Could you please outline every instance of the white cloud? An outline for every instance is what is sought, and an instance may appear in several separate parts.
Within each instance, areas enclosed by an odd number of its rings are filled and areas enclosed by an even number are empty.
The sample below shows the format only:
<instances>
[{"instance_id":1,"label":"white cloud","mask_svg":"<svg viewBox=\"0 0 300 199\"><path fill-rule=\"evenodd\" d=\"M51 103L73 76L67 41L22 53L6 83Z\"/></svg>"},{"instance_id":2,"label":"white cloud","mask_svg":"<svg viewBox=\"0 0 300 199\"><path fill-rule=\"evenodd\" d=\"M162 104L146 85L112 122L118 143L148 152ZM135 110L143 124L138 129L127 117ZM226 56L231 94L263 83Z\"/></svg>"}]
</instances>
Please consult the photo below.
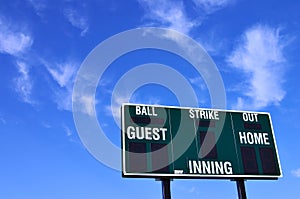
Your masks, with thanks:
<instances>
[{"instance_id":1,"label":"white cloud","mask_svg":"<svg viewBox=\"0 0 300 199\"><path fill-rule=\"evenodd\" d=\"M0 123L4 124L3 125L7 124L7 123L6 119L1 115L3 114L0 114Z\"/></svg>"},{"instance_id":2,"label":"white cloud","mask_svg":"<svg viewBox=\"0 0 300 199\"><path fill-rule=\"evenodd\" d=\"M2 124L6 124L6 120L4 118L0 118L0 120Z\"/></svg>"},{"instance_id":3,"label":"white cloud","mask_svg":"<svg viewBox=\"0 0 300 199\"><path fill-rule=\"evenodd\" d=\"M71 130L67 125L63 124L63 128L65 132L68 137L72 136L72 134L73 134Z\"/></svg>"},{"instance_id":4,"label":"white cloud","mask_svg":"<svg viewBox=\"0 0 300 199\"><path fill-rule=\"evenodd\" d=\"M57 108L60 110L64 110L71 111L72 109L72 87L68 87L66 88L54 89L54 94L53 99L56 104L57 104Z\"/></svg>"},{"instance_id":5,"label":"white cloud","mask_svg":"<svg viewBox=\"0 0 300 199\"><path fill-rule=\"evenodd\" d=\"M187 34L191 31L191 29L197 25L197 22L193 21L189 19L188 18L185 12L183 3L181 2L175 1L177 2L165 0L154 1L150 0L138 0L139 3L145 8L147 12L146 17L147 17L162 24L164 26L178 31Z\"/></svg>"},{"instance_id":6,"label":"white cloud","mask_svg":"<svg viewBox=\"0 0 300 199\"><path fill-rule=\"evenodd\" d=\"M67 125L66 124L62 124L62 127L64 131L66 136L67 136L69 142L70 141L72 143L74 143L78 145L84 149L86 148L82 145L82 143L74 133L72 130L72 128L71 128Z\"/></svg>"},{"instance_id":7,"label":"white cloud","mask_svg":"<svg viewBox=\"0 0 300 199\"><path fill-rule=\"evenodd\" d=\"M169 28L185 34L190 35L193 30L201 25L203 21L207 18L207 15L211 14L216 11L226 7L234 2L236 0L194 0L195 10L193 18L188 15L185 9L186 5L186 1L178 0L180 1L162 0L155 1L149 0L137 0L140 4L145 10L145 18L152 20L148 25ZM214 32L208 34L207 38L198 38L208 51L212 52L216 55L218 49L222 48L224 44L224 41L220 41ZM190 47L188 43L182 38L178 38L178 34L174 34L174 32L166 31L164 37L171 39L175 41L181 46L188 49Z\"/></svg>"},{"instance_id":8,"label":"white cloud","mask_svg":"<svg viewBox=\"0 0 300 199\"><path fill-rule=\"evenodd\" d=\"M32 105L36 104L35 103L32 99L31 96L33 84L31 78L30 80L29 71L29 67L23 62L17 62L17 68L20 75L16 78L14 79L15 89L21 98L21 100Z\"/></svg>"},{"instance_id":9,"label":"white cloud","mask_svg":"<svg viewBox=\"0 0 300 199\"><path fill-rule=\"evenodd\" d=\"M79 101L82 106L80 110L89 115L89 116L93 116L93 113L96 103L95 99L93 95L82 95L84 96L79 96L75 99L78 100L79 100Z\"/></svg>"},{"instance_id":10,"label":"white cloud","mask_svg":"<svg viewBox=\"0 0 300 199\"><path fill-rule=\"evenodd\" d=\"M234 108L237 109L259 109L271 105L278 105L285 95L285 92L283 88L285 64L285 59L283 55L283 50L287 43L280 34L280 29L261 25L257 25L247 30L244 34L241 41L228 59L229 63L235 68L243 72L246 80L242 84L241 92L242 96L237 99L237 103Z\"/></svg>"},{"instance_id":11,"label":"white cloud","mask_svg":"<svg viewBox=\"0 0 300 199\"><path fill-rule=\"evenodd\" d=\"M72 25L73 26L81 30L81 36L85 36L89 28L87 17L81 16L76 10L72 9L65 9L64 11L64 15L66 18Z\"/></svg>"},{"instance_id":12,"label":"white cloud","mask_svg":"<svg viewBox=\"0 0 300 199\"><path fill-rule=\"evenodd\" d=\"M221 9L227 6L234 1L232 0L193 0L197 7L199 7L203 9L205 13L209 14Z\"/></svg>"},{"instance_id":13,"label":"white cloud","mask_svg":"<svg viewBox=\"0 0 300 199\"><path fill-rule=\"evenodd\" d=\"M14 56L18 56L19 54L23 53L28 49L30 48L33 42L33 39L30 34L20 30L20 29L15 26L13 26L9 24L0 18L0 53L4 53L9 54Z\"/></svg>"},{"instance_id":14,"label":"white cloud","mask_svg":"<svg viewBox=\"0 0 300 199\"><path fill-rule=\"evenodd\" d=\"M188 193L190 193L198 195L200 194L200 192L198 188L194 186L193 185L192 187L188 188L188 191L187 189Z\"/></svg>"},{"instance_id":15,"label":"white cloud","mask_svg":"<svg viewBox=\"0 0 300 199\"><path fill-rule=\"evenodd\" d=\"M41 121L41 125L45 128L50 129L48 128L52 128L52 125L45 121Z\"/></svg>"},{"instance_id":16,"label":"white cloud","mask_svg":"<svg viewBox=\"0 0 300 199\"><path fill-rule=\"evenodd\" d=\"M201 77L192 77L194 78L189 78L189 80L191 83L199 88L201 89L199 90L205 90L207 89L206 85L204 81Z\"/></svg>"},{"instance_id":17,"label":"white cloud","mask_svg":"<svg viewBox=\"0 0 300 199\"><path fill-rule=\"evenodd\" d=\"M124 95L116 94L112 96L112 105L110 105L106 106L106 111L107 115L111 115L112 114L115 119L120 120L121 112L120 108L123 103L128 103L130 98L130 96L128 95ZM118 122L120 121L115 121Z\"/></svg>"},{"instance_id":18,"label":"white cloud","mask_svg":"<svg viewBox=\"0 0 300 199\"><path fill-rule=\"evenodd\" d=\"M38 16L43 17L43 12L46 8L46 2L47 4L46 0L28 0L28 1L35 11Z\"/></svg>"},{"instance_id":19,"label":"white cloud","mask_svg":"<svg viewBox=\"0 0 300 199\"><path fill-rule=\"evenodd\" d=\"M160 0L156 1L150 0L138 0L139 3L145 8L146 12L146 17L153 20L166 28L170 28L176 30L185 34L189 34L192 30L194 28L200 25L205 18L205 16L223 8L234 2L236 0L193 0L196 7L195 11L198 13L193 20L188 16L185 10L185 1L180 1ZM202 11L196 11L200 9Z\"/></svg>"},{"instance_id":20,"label":"white cloud","mask_svg":"<svg viewBox=\"0 0 300 199\"><path fill-rule=\"evenodd\" d=\"M71 63L58 63L60 64L55 64L55 68L50 66L49 64L46 64L46 67L49 72L53 78L59 85L61 87L65 87L73 83L73 81L77 66L74 66L77 64Z\"/></svg>"},{"instance_id":21,"label":"white cloud","mask_svg":"<svg viewBox=\"0 0 300 199\"><path fill-rule=\"evenodd\" d=\"M297 169L292 171L291 173L296 177L300 178L300 168Z\"/></svg>"},{"instance_id":22,"label":"white cloud","mask_svg":"<svg viewBox=\"0 0 300 199\"><path fill-rule=\"evenodd\" d=\"M46 68L53 79L59 86L59 88L54 88L54 95L55 93L54 100L58 107L58 109L71 111L72 109L72 94L75 75L76 72L78 67L78 64L72 62L68 62L55 64L51 64L44 60L42 60L43 63Z\"/></svg>"},{"instance_id":23,"label":"white cloud","mask_svg":"<svg viewBox=\"0 0 300 199\"><path fill-rule=\"evenodd\" d=\"M33 44L33 39L30 34L23 30L25 26L24 25L20 26L16 24L11 23L7 20L3 19L0 15L0 53L3 53L11 55L17 60L16 63L17 69L20 75L13 80L15 90L18 95L23 102L33 105L37 104L32 98L31 94L32 94L33 83L31 79L29 74L30 68L27 63L23 60L23 56Z\"/></svg>"}]
</instances>

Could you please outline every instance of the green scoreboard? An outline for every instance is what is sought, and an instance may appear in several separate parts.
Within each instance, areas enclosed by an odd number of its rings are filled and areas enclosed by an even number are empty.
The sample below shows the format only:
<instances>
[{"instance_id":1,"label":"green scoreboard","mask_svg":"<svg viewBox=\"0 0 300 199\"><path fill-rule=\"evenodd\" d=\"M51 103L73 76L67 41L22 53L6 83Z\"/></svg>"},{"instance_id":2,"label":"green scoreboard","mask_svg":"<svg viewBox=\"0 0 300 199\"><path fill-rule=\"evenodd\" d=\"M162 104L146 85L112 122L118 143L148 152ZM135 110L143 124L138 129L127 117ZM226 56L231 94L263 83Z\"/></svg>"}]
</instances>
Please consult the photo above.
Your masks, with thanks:
<instances>
[{"instance_id":1,"label":"green scoreboard","mask_svg":"<svg viewBox=\"0 0 300 199\"><path fill-rule=\"evenodd\" d=\"M237 178L254 179L276 179L282 176L276 144L271 121L269 113L260 112L238 111L180 107L158 106L138 104L123 104L121 110L122 130L122 177L184 178L219 178L232 179Z\"/></svg>"}]
</instances>

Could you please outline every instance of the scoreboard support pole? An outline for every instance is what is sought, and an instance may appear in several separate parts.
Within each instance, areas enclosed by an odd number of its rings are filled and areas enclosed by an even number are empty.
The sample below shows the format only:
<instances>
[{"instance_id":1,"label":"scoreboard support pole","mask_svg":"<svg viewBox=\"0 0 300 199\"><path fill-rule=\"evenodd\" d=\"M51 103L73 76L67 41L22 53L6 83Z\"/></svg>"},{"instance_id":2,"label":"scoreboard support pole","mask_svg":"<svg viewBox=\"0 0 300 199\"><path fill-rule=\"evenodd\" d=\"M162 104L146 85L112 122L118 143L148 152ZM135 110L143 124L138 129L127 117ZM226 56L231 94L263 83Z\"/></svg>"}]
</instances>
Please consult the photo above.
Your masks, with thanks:
<instances>
[{"instance_id":1,"label":"scoreboard support pole","mask_svg":"<svg viewBox=\"0 0 300 199\"><path fill-rule=\"evenodd\" d=\"M160 180L162 184L162 189L163 199L171 199L171 195L170 182L171 180L167 178L163 178L165 179L160 179Z\"/></svg>"},{"instance_id":2,"label":"scoreboard support pole","mask_svg":"<svg viewBox=\"0 0 300 199\"><path fill-rule=\"evenodd\" d=\"M245 185L245 180L243 179L235 179L237 185L238 197L240 199L247 199Z\"/></svg>"}]
</instances>

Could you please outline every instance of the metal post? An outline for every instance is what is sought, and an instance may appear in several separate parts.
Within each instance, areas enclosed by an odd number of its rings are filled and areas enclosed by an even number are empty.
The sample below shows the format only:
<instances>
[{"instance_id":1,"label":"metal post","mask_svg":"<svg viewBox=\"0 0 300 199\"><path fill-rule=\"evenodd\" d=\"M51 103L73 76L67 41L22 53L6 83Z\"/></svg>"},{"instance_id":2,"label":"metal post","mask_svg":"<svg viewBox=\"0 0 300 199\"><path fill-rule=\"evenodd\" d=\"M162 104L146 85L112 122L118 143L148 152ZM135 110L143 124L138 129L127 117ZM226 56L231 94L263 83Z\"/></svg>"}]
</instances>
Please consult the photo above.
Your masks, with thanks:
<instances>
[{"instance_id":1,"label":"metal post","mask_svg":"<svg viewBox=\"0 0 300 199\"><path fill-rule=\"evenodd\" d=\"M245 187L244 179L237 179L235 180L237 184L238 195L239 199L247 199Z\"/></svg>"},{"instance_id":2,"label":"metal post","mask_svg":"<svg viewBox=\"0 0 300 199\"><path fill-rule=\"evenodd\" d=\"M162 185L162 189L163 199L171 199L171 195L170 184L170 179L161 179Z\"/></svg>"}]
</instances>

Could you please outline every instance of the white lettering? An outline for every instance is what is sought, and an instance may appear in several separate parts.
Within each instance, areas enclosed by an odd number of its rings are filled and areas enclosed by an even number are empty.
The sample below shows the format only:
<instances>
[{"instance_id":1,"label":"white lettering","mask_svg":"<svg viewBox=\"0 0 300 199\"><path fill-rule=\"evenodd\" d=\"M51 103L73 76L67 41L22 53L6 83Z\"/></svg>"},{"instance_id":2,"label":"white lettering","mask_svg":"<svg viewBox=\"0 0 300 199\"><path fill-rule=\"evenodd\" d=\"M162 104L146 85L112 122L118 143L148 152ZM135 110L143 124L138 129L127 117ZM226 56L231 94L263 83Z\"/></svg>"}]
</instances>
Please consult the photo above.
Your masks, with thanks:
<instances>
[{"instance_id":1,"label":"white lettering","mask_svg":"<svg viewBox=\"0 0 300 199\"><path fill-rule=\"evenodd\" d=\"M220 175L225 174L229 175L233 174L233 170L231 162L227 161L223 162L224 161L203 161L189 160L188 163L189 167L189 171L190 173L199 174Z\"/></svg>"},{"instance_id":2,"label":"white lettering","mask_svg":"<svg viewBox=\"0 0 300 199\"><path fill-rule=\"evenodd\" d=\"M191 109L189 111L189 116L190 118L194 118L195 117L194 112L194 111L195 110Z\"/></svg>"},{"instance_id":3,"label":"white lettering","mask_svg":"<svg viewBox=\"0 0 300 199\"><path fill-rule=\"evenodd\" d=\"M155 107L145 106L136 106L136 115L144 115L153 116L157 116L157 113L155 111Z\"/></svg>"},{"instance_id":4,"label":"white lettering","mask_svg":"<svg viewBox=\"0 0 300 199\"><path fill-rule=\"evenodd\" d=\"M216 169L216 174L224 174L223 164L219 162L216 161L215 163Z\"/></svg>"},{"instance_id":5,"label":"white lettering","mask_svg":"<svg viewBox=\"0 0 300 199\"><path fill-rule=\"evenodd\" d=\"M243 144L247 144L247 139L245 133L246 132L239 132L240 143Z\"/></svg>"},{"instance_id":6,"label":"white lettering","mask_svg":"<svg viewBox=\"0 0 300 199\"><path fill-rule=\"evenodd\" d=\"M126 131L128 139L135 139L134 127L130 126L126 129L128 130Z\"/></svg>"},{"instance_id":7,"label":"white lettering","mask_svg":"<svg viewBox=\"0 0 300 199\"><path fill-rule=\"evenodd\" d=\"M189 164L189 172L192 173L193 173L192 165L192 161L189 160L188 162Z\"/></svg>"},{"instance_id":8,"label":"white lettering","mask_svg":"<svg viewBox=\"0 0 300 199\"><path fill-rule=\"evenodd\" d=\"M143 139L144 139L145 135L144 137L144 128L138 128L137 126L136 131L136 138L140 140Z\"/></svg>"},{"instance_id":9,"label":"white lettering","mask_svg":"<svg viewBox=\"0 0 300 199\"><path fill-rule=\"evenodd\" d=\"M142 111L141 115L148 115L147 112L147 110L145 106L142 106Z\"/></svg>"},{"instance_id":10,"label":"white lettering","mask_svg":"<svg viewBox=\"0 0 300 199\"><path fill-rule=\"evenodd\" d=\"M247 135L247 140L249 144L253 144L254 142L254 137L252 133L250 132L248 132Z\"/></svg>"},{"instance_id":11,"label":"white lettering","mask_svg":"<svg viewBox=\"0 0 300 199\"><path fill-rule=\"evenodd\" d=\"M166 133L167 129L165 128L160 128L160 130L162 133L162 140L166 140Z\"/></svg>"},{"instance_id":12,"label":"white lettering","mask_svg":"<svg viewBox=\"0 0 300 199\"><path fill-rule=\"evenodd\" d=\"M208 119L219 120L219 115L218 111L212 110L208 110L194 109L190 109L189 112L189 117L191 118L204 119Z\"/></svg>"},{"instance_id":13,"label":"white lettering","mask_svg":"<svg viewBox=\"0 0 300 199\"><path fill-rule=\"evenodd\" d=\"M265 133L249 132L239 132L239 137L241 145L242 144L249 144L266 145L270 145L268 134L269 133Z\"/></svg>"},{"instance_id":14,"label":"white lettering","mask_svg":"<svg viewBox=\"0 0 300 199\"><path fill-rule=\"evenodd\" d=\"M225 173L228 174L232 174L233 172L232 166L231 162L227 161L224 163L224 165Z\"/></svg>"},{"instance_id":15,"label":"white lettering","mask_svg":"<svg viewBox=\"0 0 300 199\"><path fill-rule=\"evenodd\" d=\"M166 140L166 138L167 128L160 128L142 127L138 127L128 126L126 130L127 137L128 139L149 140Z\"/></svg>"},{"instance_id":16,"label":"white lettering","mask_svg":"<svg viewBox=\"0 0 300 199\"><path fill-rule=\"evenodd\" d=\"M217 111L215 111L214 114L215 119L218 120L219 120L219 112Z\"/></svg>"},{"instance_id":17,"label":"white lettering","mask_svg":"<svg viewBox=\"0 0 300 199\"><path fill-rule=\"evenodd\" d=\"M263 138L264 142L266 145L270 145L270 142L267 140L269 140L268 135L268 133L263 133Z\"/></svg>"},{"instance_id":18,"label":"white lettering","mask_svg":"<svg viewBox=\"0 0 300 199\"><path fill-rule=\"evenodd\" d=\"M148 127L145 127L145 139L148 140L152 140L152 132L151 131L152 129Z\"/></svg>"},{"instance_id":19,"label":"white lettering","mask_svg":"<svg viewBox=\"0 0 300 199\"><path fill-rule=\"evenodd\" d=\"M159 140L160 139L159 130L160 132L159 128L153 128L153 132L152 130L153 134L153 140ZM165 141L165 138L164 139Z\"/></svg>"},{"instance_id":20,"label":"white lettering","mask_svg":"<svg viewBox=\"0 0 300 199\"><path fill-rule=\"evenodd\" d=\"M244 121L257 122L258 122L258 116L257 118L258 114L256 113L248 113L244 112L242 115Z\"/></svg>"},{"instance_id":21,"label":"white lettering","mask_svg":"<svg viewBox=\"0 0 300 199\"><path fill-rule=\"evenodd\" d=\"M136 106L136 115L140 115L141 113L140 107L141 108L140 106Z\"/></svg>"},{"instance_id":22,"label":"white lettering","mask_svg":"<svg viewBox=\"0 0 300 199\"><path fill-rule=\"evenodd\" d=\"M196 162L198 161L193 161L193 173L200 173L201 175L202 171L201 166L201 161Z\"/></svg>"},{"instance_id":23,"label":"white lettering","mask_svg":"<svg viewBox=\"0 0 300 199\"><path fill-rule=\"evenodd\" d=\"M215 174L215 162L211 161L211 174Z\"/></svg>"},{"instance_id":24,"label":"white lettering","mask_svg":"<svg viewBox=\"0 0 300 199\"><path fill-rule=\"evenodd\" d=\"M254 133L254 140L256 141L253 141L257 144L264 144L263 138L263 134L261 133Z\"/></svg>"},{"instance_id":25,"label":"white lettering","mask_svg":"<svg viewBox=\"0 0 300 199\"><path fill-rule=\"evenodd\" d=\"M203 171L202 169L203 174L211 174L210 166L210 162L209 161L205 162L207 161L202 161L202 165Z\"/></svg>"},{"instance_id":26,"label":"white lettering","mask_svg":"<svg viewBox=\"0 0 300 199\"><path fill-rule=\"evenodd\" d=\"M201 110L200 113L200 118L203 119L207 119L206 112L207 111ZM199 118L199 117L198 116L198 118Z\"/></svg>"}]
</instances>

